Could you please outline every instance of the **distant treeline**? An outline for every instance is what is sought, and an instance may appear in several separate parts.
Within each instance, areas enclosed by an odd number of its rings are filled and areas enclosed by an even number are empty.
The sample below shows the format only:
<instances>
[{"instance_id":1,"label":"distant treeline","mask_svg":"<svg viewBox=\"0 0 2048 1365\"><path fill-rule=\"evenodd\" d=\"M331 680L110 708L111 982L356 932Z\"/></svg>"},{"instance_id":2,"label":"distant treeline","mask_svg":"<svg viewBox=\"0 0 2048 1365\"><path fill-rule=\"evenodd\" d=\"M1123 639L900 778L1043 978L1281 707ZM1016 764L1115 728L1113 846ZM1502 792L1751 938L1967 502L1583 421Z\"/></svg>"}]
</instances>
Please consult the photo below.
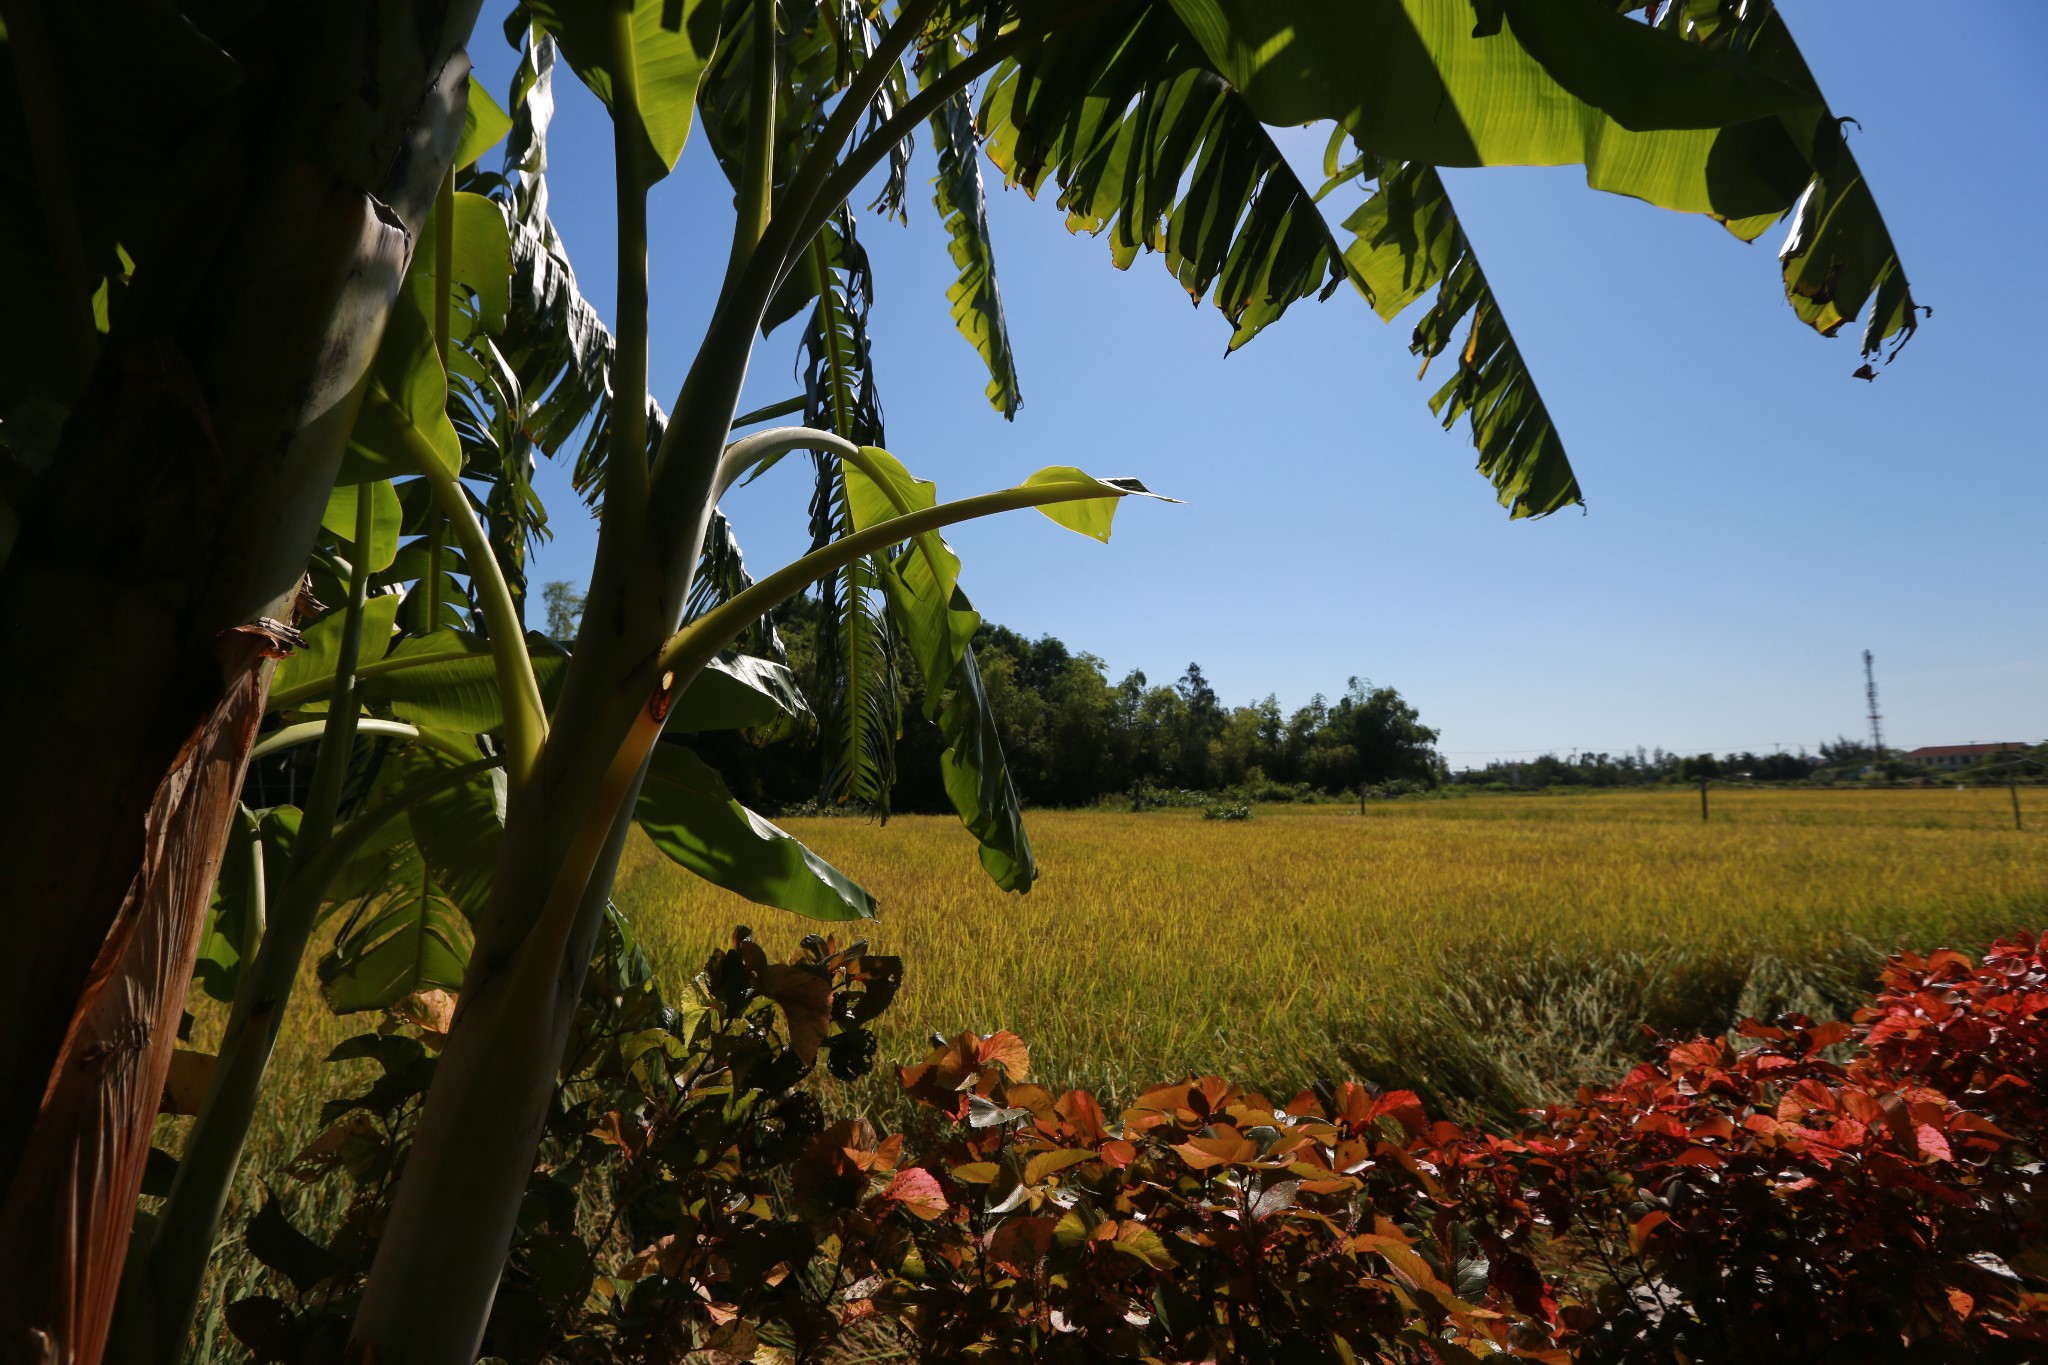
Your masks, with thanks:
<instances>
[{"instance_id":1,"label":"distant treeline","mask_svg":"<svg viewBox=\"0 0 2048 1365\"><path fill-rule=\"evenodd\" d=\"M1246 789L1254 799L1354 791L1365 785L1437 786L1448 774L1434 746L1439 736L1396 691L1353 677L1334 701L1320 694L1290 715L1270 696L1252 706L1226 707L1195 662L1171 685L1156 685L1136 669L1112 682L1102 660L1048 635L1032 641L1001 625L983 624L973 641L1014 784L1028 805L1075 807L1147 787L1205 790ZM709 744L707 752L747 800L770 806L797 806L816 797L825 765L820 730L815 727L760 746L733 735ZM897 811L948 810L939 761L942 744L936 726L925 719L915 666L899 658L902 718L890 805ZM805 599L781 611L776 624L805 696L822 697L817 677L817 604Z\"/></svg>"},{"instance_id":2,"label":"distant treeline","mask_svg":"<svg viewBox=\"0 0 2048 1365\"><path fill-rule=\"evenodd\" d=\"M1817 752L1755 754L1747 751L1719 756L1674 754L1661 749L1638 749L1632 753L1576 752L1563 757L1551 752L1530 760L1497 760L1479 768L1466 768L1450 776L1456 785L1502 785L1513 788L1612 787L1688 781L1706 773L1725 779L1780 782L1853 777L1872 766L1874 752L1868 744L1845 738L1819 744ZM1889 770L1896 762L1888 756L1879 767Z\"/></svg>"},{"instance_id":3,"label":"distant treeline","mask_svg":"<svg viewBox=\"0 0 2048 1365\"><path fill-rule=\"evenodd\" d=\"M1112 682L1102 659L1047 635L1033 641L1004 626L983 622L973 639L979 667L1015 787L1029 805L1079 808L1127 794L1149 799L1171 792L1233 793L1238 800L1282 800L1356 794L1364 789L1388 795L1447 786L1499 790L1626 787L1692 781L1702 776L1763 782L1852 780L1872 771L1894 779L1926 775L1845 736L1796 753L1683 755L1658 748L1619 753L1581 752L1493 762L1452 772L1435 747L1439 735L1395 689L1352 677L1333 702L1322 693L1288 715L1272 694L1250 705L1227 707L1193 661L1172 684L1154 684L1137 669ZM692 739L748 803L768 809L800 807L819 799L832 733L814 724L778 736L704 735ZM941 736L924 714L924 695L914 662L900 650L891 670L902 722L892 755L891 810L915 812L950 810L940 771ZM819 603L806 596L779 608L774 620L802 692L813 700L827 695L818 675ZM550 634L572 635L581 603L566 583L546 584ZM2048 769L2048 745L2033 755Z\"/></svg>"}]
</instances>

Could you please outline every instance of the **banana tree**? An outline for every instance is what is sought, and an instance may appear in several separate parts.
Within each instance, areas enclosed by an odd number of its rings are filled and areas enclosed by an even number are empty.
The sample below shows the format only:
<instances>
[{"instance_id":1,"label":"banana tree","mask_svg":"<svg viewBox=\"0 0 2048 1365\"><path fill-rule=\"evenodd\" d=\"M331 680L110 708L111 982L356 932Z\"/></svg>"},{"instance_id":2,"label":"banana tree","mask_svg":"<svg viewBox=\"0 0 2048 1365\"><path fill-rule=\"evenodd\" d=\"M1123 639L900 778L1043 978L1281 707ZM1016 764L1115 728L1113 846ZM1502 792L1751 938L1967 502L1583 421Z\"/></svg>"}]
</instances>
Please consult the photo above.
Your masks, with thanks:
<instances>
[{"instance_id":1,"label":"banana tree","mask_svg":"<svg viewBox=\"0 0 2048 1365\"><path fill-rule=\"evenodd\" d=\"M390 1359L471 1360L479 1343L621 843L637 818L673 857L760 900L827 917L871 911L865 893L737 805L672 732L694 715L789 712L773 668L724 651L765 644L764 614L816 582L832 583L834 790L884 799L893 631L924 673L952 796L999 885L1026 890L1036 873L967 642L976 624L939 531L960 520L1033 506L1092 536L1140 485L1054 466L1006 490L944 504L882 447L853 194L885 165L884 213L903 208L906 141L927 126L941 147L937 196L960 271L953 317L990 367L989 400L1007 415L1019 401L972 144L1033 193L1051 183L1072 227L1107 234L1118 266L1155 251L1193 296L1211 295L1241 345L1299 300L1352 286L1388 317L1436 289L1413 345L1435 358L1467 331L1436 410L1469 420L1484 474L1517 517L1576 502L1571 466L1434 169L1448 165L1584 163L1593 186L1716 217L1746 237L1798 207L1783 270L1795 310L1828 333L1872 302L1864 350L1911 334L1915 310L1880 217L1796 51L1770 7L1669 7L1655 27L1593 0L1414 0L1357 7L1304 0L865 5L553 0L514 13L526 47L504 194L472 202L446 180L464 124L487 137L491 110L463 92L459 49L475 7L394 4L274 26L136 1L136 24L112 38L24 4L3 11L28 195L9 200L10 261L63 346L14 342L0 396L14 542L0 584L0 636L8 647L7 770L32 775L0 809L9 903L37 905L51 968L8 999L6 1094L33 1096L140 1033L123 1081L86 1107L15 1105L0 1136L0 1258L32 1269L22 1325L93 1359L184 979L215 868L239 823L230 871L255 886L256 846L291 844L273 897L223 896L209 944L238 944L230 1040L138 1288L143 1343L175 1337L204 1255L295 963L323 903L353 903L328 979L342 1003L460 976L460 1004L355 1329L356 1349ZM733 179L737 209L718 304L670 416L647 398L647 189L673 168L694 124ZM552 43L612 114L618 196L616 326L597 325L548 226L536 158ZM518 551L536 528L522 473L529 448L563 449L582 430L577 476L605 513L587 609L566 657L520 622ZM334 601L271 696L288 735L320 746L304 813L237 821L232 797L266 703L267 665L242 659L217 683L220 636L259 656L293 642L285 620L321 520L329 527L314 586ZM740 571L716 502L725 489L800 450L815 459L814 549L754 583ZM158 651L144 706L110 724L92 708L105 678L138 676L135 639L95 652L70 625L80 574L129 573L116 624ZM735 414L757 337L805 317L805 426L735 434L780 413ZM78 119L77 69L108 50L192 79L133 87L182 117ZM1334 227L1275 146L1274 126L1330 124L1329 182L1362 181L1370 197ZM181 219L77 185L85 168L126 192L189 169ZM86 978L147 984L140 1030L100 1022ZM46 1232L73 1206L95 1211L75 1258L50 1258ZM119 1129L118 1160L81 1177L62 1154ZM73 709L31 727L27 674ZM349 171L307 182L300 138ZM318 233L321 185L357 217ZM452 850L447 803L488 834ZM134 124L162 142L97 161ZM200 453L151 464L169 434ZM271 73L317 63L302 93ZM168 523L193 534L169 544L139 533Z\"/></svg>"}]
</instances>

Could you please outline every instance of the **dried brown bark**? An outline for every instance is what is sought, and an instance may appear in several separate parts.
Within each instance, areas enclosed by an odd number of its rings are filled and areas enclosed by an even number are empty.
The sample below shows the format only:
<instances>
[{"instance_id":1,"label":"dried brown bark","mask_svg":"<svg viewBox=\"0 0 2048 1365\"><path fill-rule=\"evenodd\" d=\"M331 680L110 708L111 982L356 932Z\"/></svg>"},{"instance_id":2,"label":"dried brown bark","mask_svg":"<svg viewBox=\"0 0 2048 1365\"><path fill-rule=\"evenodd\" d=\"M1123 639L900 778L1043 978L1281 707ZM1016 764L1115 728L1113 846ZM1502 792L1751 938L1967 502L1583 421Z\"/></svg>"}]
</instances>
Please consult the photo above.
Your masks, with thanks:
<instances>
[{"instance_id":1,"label":"dried brown bark","mask_svg":"<svg viewBox=\"0 0 2048 1365\"><path fill-rule=\"evenodd\" d=\"M105 1341L151 1134L223 844L219 836L236 804L275 662L291 643L289 627L267 623L226 631L218 642L224 693L180 749L145 814L140 870L127 892L72 1015L0 1220L0 1279L12 1304L4 1338L8 1355L31 1360L90 1362L99 1360Z\"/></svg>"}]
</instances>

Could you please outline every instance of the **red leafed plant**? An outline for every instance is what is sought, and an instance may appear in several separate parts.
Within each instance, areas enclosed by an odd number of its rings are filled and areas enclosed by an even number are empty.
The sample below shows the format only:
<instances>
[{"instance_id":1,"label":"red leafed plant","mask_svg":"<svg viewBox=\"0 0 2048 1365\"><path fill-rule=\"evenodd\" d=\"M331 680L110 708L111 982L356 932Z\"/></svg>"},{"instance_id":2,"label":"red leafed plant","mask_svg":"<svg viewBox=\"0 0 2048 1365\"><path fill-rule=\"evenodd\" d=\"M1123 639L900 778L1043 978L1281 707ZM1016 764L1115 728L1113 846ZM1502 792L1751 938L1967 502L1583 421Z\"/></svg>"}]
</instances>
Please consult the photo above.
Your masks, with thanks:
<instances>
[{"instance_id":1,"label":"red leafed plant","mask_svg":"<svg viewBox=\"0 0 2048 1365\"><path fill-rule=\"evenodd\" d=\"M2038 1085L2048 1062L2048 964L2043 964L2041 940L2023 936L1994 944L1979 966L1961 953L1945 950L1924 959L1914 954L1899 954L1886 966L1879 994L1856 1016L1873 1062L1903 1074L1912 1074L2032 1143L2048 1124L2048 1101Z\"/></svg>"},{"instance_id":2,"label":"red leafed plant","mask_svg":"<svg viewBox=\"0 0 2048 1365\"><path fill-rule=\"evenodd\" d=\"M1530 1227L1500 1237L1423 1207L1405 1150L1425 1125L1419 1100L1407 1091L1375 1096L1353 1083L1298 1095L1285 1106L1210 1076L1150 1089L1112 1123L1087 1092L1054 1093L1028 1082L1028 1053L1012 1035L965 1035L936 1048L923 1064L901 1070L902 1084L944 1121L921 1161L947 1195L945 1213L910 1226L904 1260L864 1284L875 1306L907 1327L922 1359L1243 1361L1462 1360L1501 1353L1562 1361L1546 1313L1555 1311L1525 1246ZM1399 1171L1406 1198L1381 1202L1370 1194L1382 1166Z\"/></svg>"},{"instance_id":3,"label":"red leafed plant","mask_svg":"<svg viewBox=\"0 0 2048 1365\"><path fill-rule=\"evenodd\" d=\"M1181 1365L1465 1365L1485 1359L1756 1365L1779 1361L2018 1362L2048 1359L2048 1226L2041 1151L2048 1052L2048 964L2032 936L1996 943L1979 963L1957 952L1895 956L1854 1024L1746 1020L1731 1037L1672 1042L1610 1088L1587 1088L1510 1136L1431 1119L1414 1093L1323 1082L1283 1103L1211 1076L1153 1087L1113 1117L1093 1095L1035 1085L1027 1046L1012 1033L958 1035L897 1075L922 1120L886 1136L862 1118L826 1124L811 1069L853 1080L874 1057L872 1022L894 995L901 964L819 939L777 964L741 930L673 1010L635 972L593 999L589 1043L561 1106L487 1346L509 1360L829 1362L843 1358ZM293 1297L236 1304L229 1323L263 1360L331 1360L375 1218L377 1190L399 1147L357 1150L364 1107L402 1141L419 1058L382 1039L385 1081L339 1106L338 1152L303 1163L315 1177L341 1163L357 1181L361 1217L327 1250L307 1244L269 1207L249 1242L294 1282Z\"/></svg>"},{"instance_id":4,"label":"red leafed plant","mask_svg":"<svg viewBox=\"0 0 2048 1365\"><path fill-rule=\"evenodd\" d=\"M915 1162L937 1177L948 1207L905 1221L905 1261L864 1281L865 1301L908 1327L925 1359L1110 1360L1467 1360L1495 1355L1588 1361L2033 1361L2048 1356L2048 1274L2040 1151L2048 982L2039 939L1999 942L1979 964L1956 952L1895 957L1854 1025L1789 1017L1740 1025L1734 1038L1675 1042L1609 1089L1586 1089L1512 1139L1428 1118L1413 1094L1328 1085L1280 1105L1211 1077L1151 1089L1112 1123L1087 1093L1052 1094L1025 1081L1023 1048L1009 1035L958 1037L900 1075L909 1094L932 1108L941 1126Z\"/></svg>"},{"instance_id":5,"label":"red leafed plant","mask_svg":"<svg viewBox=\"0 0 2048 1365\"><path fill-rule=\"evenodd\" d=\"M1521 1142L1480 1153L1468 1139L1416 1157L1466 1171L1461 1193L1469 1215L1490 1204L1493 1218L1532 1218L1549 1228L1552 1261L1582 1293L1559 1312L1575 1360L2038 1360L2048 1354L2048 1231L2040 1157L2043 1063L2048 1060L2048 974L2038 938L2025 936L1993 945L1980 966L1958 952L1896 956L1854 1026L1790 1017L1740 1025L1738 1045L1708 1038L1674 1045L1609 1091L1581 1091L1575 1103L1546 1110Z\"/></svg>"}]
</instances>

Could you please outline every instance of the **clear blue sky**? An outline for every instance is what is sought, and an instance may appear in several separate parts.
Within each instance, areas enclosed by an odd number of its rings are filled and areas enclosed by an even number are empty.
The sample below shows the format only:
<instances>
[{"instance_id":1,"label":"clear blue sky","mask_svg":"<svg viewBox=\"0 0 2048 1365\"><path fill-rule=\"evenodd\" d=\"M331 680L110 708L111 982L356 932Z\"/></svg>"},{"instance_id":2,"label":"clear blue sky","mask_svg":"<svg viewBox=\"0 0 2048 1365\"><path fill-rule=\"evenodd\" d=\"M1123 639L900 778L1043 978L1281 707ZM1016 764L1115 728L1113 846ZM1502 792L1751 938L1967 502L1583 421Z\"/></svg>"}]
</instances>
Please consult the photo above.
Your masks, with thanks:
<instances>
[{"instance_id":1,"label":"clear blue sky","mask_svg":"<svg viewBox=\"0 0 2048 1365\"><path fill-rule=\"evenodd\" d=\"M1103 242L1070 236L1053 205L992 188L991 224L1026 404L1012 425L988 409L979 360L950 327L946 244L928 200L929 139L917 149L910 225L862 224L879 289L871 327L891 449L948 497L1001 486L1049 463L1141 478L1187 505L1127 504L1106 548L1027 513L953 532L968 592L985 617L1169 682L1195 659L1231 705L1273 693L1289 709L1358 675L1398 687L1437 728L1453 766L1550 749L1787 750L1864 729L1860 651L1875 650L1888 740L1896 746L2048 737L2048 615L2043 609L2044 478L2038 309L2048 286L2041 245L2048 202L2048 8L2020 0L1971 7L1791 0L1782 6L1836 111L1862 123L1853 143L1931 321L1874 385L1854 380L1855 341L1815 337L1784 307L1774 263L1780 229L1746 248L1707 222L1586 190L1578 170L1488 170L1447 175L1467 228L1571 452L1589 507L1511 523L1475 471L1467 433L1438 430L1404 345L1410 318L1386 327L1350 292L1306 306L1226 360L1227 325L1206 305L1197 312L1154 258L1116 273ZM695 141L653 199L653 389L669 405L700 336L730 232L730 189ZM601 109L563 68L552 158L552 207L588 295L609 314L612 291L610 140ZM807 462L787 464L726 503L757 574L806 548ZM557 534L532 565L533 580L586 580L596 532L556 465L540 472ZM757 349L749 404L796 394L793 323ZM512 60L488 12L474 42L481 72L502 98Z\"/></svg>"}]
</instances>

